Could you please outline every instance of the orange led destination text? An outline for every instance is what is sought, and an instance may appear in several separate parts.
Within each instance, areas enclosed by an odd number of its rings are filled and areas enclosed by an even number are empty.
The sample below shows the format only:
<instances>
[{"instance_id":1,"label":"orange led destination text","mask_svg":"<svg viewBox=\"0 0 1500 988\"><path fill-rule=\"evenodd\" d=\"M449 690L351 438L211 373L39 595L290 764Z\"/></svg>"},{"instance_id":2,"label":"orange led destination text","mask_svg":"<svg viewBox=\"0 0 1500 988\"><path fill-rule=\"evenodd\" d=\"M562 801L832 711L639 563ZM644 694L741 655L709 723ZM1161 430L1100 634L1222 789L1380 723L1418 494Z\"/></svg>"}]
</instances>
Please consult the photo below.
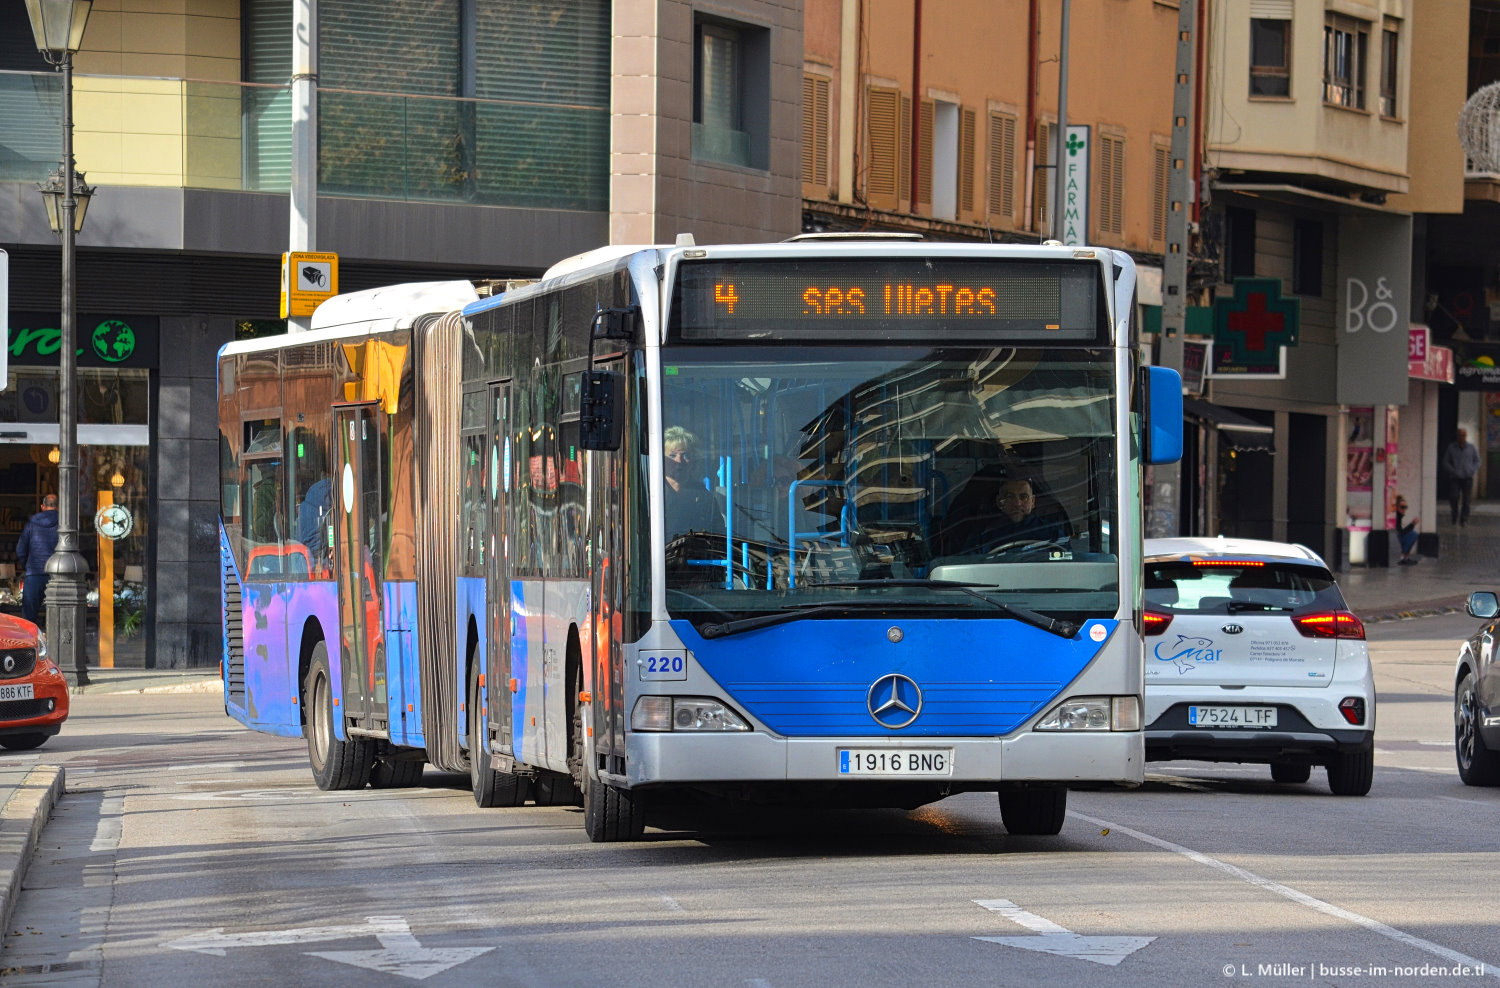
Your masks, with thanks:
<instances>
[{"instance_id":1,"label":"orange led destination text","mask_svg":"<svg viewBox=\"0 0 1500 988\"><path fill-rule=\"evenodd\" d=\"M943 284L927 285L905 284L885 284L882 289L882 313L886 315L909 316L943 315L964 316L996 316L996 293L991 287L973 288ZM826 288L810 287L803 292L804 315L846 316L866 314L867 293L862 287L831 286Z\"/></svg>"}]
</instances>

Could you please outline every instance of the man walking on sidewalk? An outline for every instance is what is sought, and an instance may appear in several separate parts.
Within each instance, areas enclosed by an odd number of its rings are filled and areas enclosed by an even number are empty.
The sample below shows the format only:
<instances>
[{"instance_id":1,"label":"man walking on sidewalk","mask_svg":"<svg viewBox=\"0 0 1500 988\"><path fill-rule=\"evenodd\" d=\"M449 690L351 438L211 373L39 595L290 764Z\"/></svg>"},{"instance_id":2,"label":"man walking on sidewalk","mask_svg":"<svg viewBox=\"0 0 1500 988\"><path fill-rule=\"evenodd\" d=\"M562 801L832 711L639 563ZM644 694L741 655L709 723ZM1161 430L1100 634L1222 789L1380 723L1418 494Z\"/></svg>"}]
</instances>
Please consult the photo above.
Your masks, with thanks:
<instances>
[{"instance_id":1,"label":"man walking on sidewalk","mask_svg":"<svg viewBox=\"0 0 1500 988\"><path fill-rule=\"evenodd\" d=\"M1479 469L1479 458L1476 448L1468 442L1466 429L1459 427L1453 442L1445 449L1442 459L1442 468L1449 481L1449 498L1453 524L1466 525L1469 515L1473 479Z\"/></svg>"},{"instance_id":2,"label":"man walking on sidewalk","mask_svg":"<svg viewBox=\"0 0 1500 988\"><path fill-rule=\"evenodd\" d=\"M41 501L42 510L31 517L22 531L16 550L16 555L24 573L22 602L24 619L40 625L43 612L43 599L49 577L44 567L55 550L59 537L56 495L48 493Z\"/></svg>"}]
</instances>

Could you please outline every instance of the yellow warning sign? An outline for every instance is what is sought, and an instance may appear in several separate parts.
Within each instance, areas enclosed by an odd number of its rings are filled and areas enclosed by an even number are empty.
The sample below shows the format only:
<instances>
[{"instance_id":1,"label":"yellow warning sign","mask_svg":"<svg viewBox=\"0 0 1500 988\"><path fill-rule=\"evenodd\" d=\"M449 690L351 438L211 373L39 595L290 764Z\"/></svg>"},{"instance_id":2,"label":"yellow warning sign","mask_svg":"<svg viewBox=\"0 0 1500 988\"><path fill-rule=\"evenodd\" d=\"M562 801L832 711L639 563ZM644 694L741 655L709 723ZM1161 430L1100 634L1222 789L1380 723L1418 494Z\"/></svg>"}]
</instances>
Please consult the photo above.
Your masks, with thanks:
<instances>
[{"instance_id":1,"label":"yellow warning sign","mask_svg":"<svg viewBox=\"0 0 1500 988\"><path fill-rule=\"evenodd\" d=\"M318 304L338 293L338 255L334 253L302 252L290 252L282 254L281 290L281 318L310 316Z\"/></svg>"}]
</instances>

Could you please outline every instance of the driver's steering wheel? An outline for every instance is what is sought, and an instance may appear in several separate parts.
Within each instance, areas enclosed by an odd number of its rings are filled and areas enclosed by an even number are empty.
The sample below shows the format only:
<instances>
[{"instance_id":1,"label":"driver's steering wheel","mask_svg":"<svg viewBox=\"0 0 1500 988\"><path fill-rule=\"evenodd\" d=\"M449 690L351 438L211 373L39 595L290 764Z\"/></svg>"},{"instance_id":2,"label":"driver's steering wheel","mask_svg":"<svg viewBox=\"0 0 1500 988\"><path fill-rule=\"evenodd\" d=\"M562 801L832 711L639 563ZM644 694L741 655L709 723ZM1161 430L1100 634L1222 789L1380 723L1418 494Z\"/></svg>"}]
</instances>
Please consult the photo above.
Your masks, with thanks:
<instances>
[{"instance_id":1,"label":"driver's steering wheel","mask_svg":"<svg viewBox=\"0 0 1500 988\"><path fill-rule=\"evenodd\" d=\"M1054 541L1047 539L1022 539L1003 543L988 550L984 554L985 558L995 558L1013 552L1033 552L1047 550L1067 551L1065 547Z\"/></svg>"}]
</instances>

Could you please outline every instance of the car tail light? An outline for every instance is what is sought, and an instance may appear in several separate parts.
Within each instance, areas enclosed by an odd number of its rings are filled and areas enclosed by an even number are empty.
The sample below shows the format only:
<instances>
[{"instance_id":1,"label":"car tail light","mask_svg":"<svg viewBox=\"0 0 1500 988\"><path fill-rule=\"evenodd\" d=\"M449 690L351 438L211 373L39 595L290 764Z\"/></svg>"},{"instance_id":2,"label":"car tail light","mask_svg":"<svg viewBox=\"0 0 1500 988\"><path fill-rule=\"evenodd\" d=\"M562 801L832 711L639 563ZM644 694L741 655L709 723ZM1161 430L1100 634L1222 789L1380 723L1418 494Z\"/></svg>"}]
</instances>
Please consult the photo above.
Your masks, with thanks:
<instances>
[{"instance_id":1,"label":"car tail light","mask_svg":"<svg viewBox=\"0 0 1500 988\"><path fill-rule=\"evenodd\" d=\"M1343 699L1339 705L1339 710L1346 721L1352 725L1361 726L1365 723L1366 707L1364 698L1351 696Z\"/></svg>"},{"instance_id":2,"label":"car tail light","mask_svg":"<svg viewBox=\"0 0 1500 988\"><path fill-rule=\"evenodd\" d=\"M1143 615L1144 636L1153 636L1163 634L1172 621L1173 615L1152 611L1145 611Z\"/></svg>"},{"instance_id":3,"label":"car tail light","mask_svg":"<svg viewBox=\"0 0 1500 988\"><path fill-rule=\"evenodd\" d=\"M1313 638L1328 638L1364 640L1366 636L1363 624L1355 615L1347 611L1331 611L1307 614L1293 617L1293 623L1303 636Z\"/></svg>"}]
</instances>

